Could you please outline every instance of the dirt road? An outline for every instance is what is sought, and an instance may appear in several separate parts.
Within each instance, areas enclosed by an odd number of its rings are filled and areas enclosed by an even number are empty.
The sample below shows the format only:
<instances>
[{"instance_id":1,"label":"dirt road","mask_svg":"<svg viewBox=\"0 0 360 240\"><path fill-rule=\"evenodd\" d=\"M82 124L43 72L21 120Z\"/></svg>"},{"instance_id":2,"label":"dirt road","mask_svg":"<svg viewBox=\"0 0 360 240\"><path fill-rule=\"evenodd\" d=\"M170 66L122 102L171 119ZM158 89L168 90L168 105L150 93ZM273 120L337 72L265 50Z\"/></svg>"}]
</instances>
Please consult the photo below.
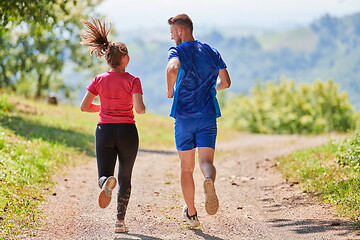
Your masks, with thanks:
<instances>
[{"instance_id":1,"label":"dirt road","mask_svg":"<svg viewBox=\"0 0 360 240\"><path fill-rule=\"evenodd\" d=\"M95 159L90 159L89 164L70 170L69 176L59 176L57 187L53 190L56 195L49 195L43 207L48 217L44 221L44 227L37 232L37 239L147 239L151 240L164 239L257 239L360 239L360 236L351 231L351 225L347 220L334 217L335 210L317 202L309 196L298 189L296 185L286 182L273 167L275 157L288 154L298 149L306 148L322 144L330 140L328 136L311 137L243 134L236 140L225 143L219 143L217 149L219 153L215 163L217 170L216 187L220 202L220 209L216 215L210 216L205 213L202 179L198 165L195 171L196 185L196 202L202 227L198 230L189 230L184 223L181 213L181 209L184 203L182 198L179 180L179 162L175 150L153 151L140 150L133 172L133 188L126 219L130 232L126 234L114 234L114 227L116 207L115 197L108 208L100 209L97 205L98 192Z\"/></svg>"}]
</instances>

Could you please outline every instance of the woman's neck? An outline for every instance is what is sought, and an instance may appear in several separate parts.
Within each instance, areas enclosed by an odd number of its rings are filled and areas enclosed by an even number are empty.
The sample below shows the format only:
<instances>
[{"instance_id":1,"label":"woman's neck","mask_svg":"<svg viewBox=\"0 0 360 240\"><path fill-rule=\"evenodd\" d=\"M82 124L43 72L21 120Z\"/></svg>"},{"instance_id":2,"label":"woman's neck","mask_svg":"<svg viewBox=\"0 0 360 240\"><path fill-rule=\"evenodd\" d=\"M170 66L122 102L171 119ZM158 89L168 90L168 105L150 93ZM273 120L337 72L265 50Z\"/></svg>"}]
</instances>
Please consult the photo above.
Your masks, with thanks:
<instances>
[{"instance_id":1,"label":"woman's neck","mask_svg":"<svg viewBox=\"0 0 360 240\"><path fill-rule=\"evenodd\" d=\"M110 72L117 72L124 73L125 72L125 68L122 68L118 67L116 68L112 68L111 67Z\"/></svg>"}]
</instances>

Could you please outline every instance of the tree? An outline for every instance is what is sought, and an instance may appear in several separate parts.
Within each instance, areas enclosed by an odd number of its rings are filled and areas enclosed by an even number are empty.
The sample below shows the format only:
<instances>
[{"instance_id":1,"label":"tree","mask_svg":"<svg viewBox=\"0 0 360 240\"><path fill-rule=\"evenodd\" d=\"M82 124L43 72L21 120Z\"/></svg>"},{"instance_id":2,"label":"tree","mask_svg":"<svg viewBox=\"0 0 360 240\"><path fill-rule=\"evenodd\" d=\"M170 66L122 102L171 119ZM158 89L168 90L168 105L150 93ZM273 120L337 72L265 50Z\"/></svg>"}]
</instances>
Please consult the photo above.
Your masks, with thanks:
<instances>
[{"instance_id":1,"label":"tree","mask_svg":"<svg viewBox=\"0 0 360 240\"><path fill-rule=\"evenodd\" d=\"M87 18L92 8L103 0L80 0L76 1L58 0L45 1L45 0L34 1L20 0L13 1L0 1L0 8L3 14L0 19L0 55L2 59L0 66L2 73L0 76L0 87L9 87L26 95L33 95L37 97L42 97L46 91L52 90L67 89L60 74L64 66L66 60L72 59L86 67L93 58L84 58L87 54L84 48L79 45L80 39L79 31L82 27L81 18Z\"/></svg>"},{"instance_id":2,"label":"tree","mask_svg":"<svg viewBox=\"0 0 360 240\"><path fill-rule=\"evenodd\" d=\"M49 18L56 19L55 11L56 5L60 6L63 11L66 12L65 5L67 1L47 0L27 1L29 0L12 0L10 1L0 1L0 9L1 13L0 18L0 27L4 28L10 24L14 24L16 25L22 22L28 22L47 23Z\"/></svg>"}]
</instances>

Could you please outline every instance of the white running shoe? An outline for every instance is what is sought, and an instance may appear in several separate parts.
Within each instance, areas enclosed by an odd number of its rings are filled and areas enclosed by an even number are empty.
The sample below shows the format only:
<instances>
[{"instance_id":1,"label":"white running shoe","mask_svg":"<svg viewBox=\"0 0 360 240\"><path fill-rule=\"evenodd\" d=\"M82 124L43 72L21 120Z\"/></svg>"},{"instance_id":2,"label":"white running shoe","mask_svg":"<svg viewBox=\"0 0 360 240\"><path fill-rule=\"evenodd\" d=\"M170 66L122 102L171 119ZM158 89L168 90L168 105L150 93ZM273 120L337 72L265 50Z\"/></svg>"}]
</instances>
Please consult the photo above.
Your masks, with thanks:
<instances>
[{"instance_id":1,"label":"white running shoe","mask_svg":"<svg viewBox=\"0 0 360 240\"><path fill-rule=\"evenodd\" d=\"M102 190L99 195L98 202L100 208L105 208L110 204L112 196L112 191L115 187L117 183L117 181L115 177L113 176L109 176L111 177L108 177L102 187Z\"/></svg>"},{"instance_id":2,"label":"white running shoe","mask_svg":"<svg viewBox=\"0 0 360 240\"><path fill-rule=\"evenodd\" d=\"M124 222L120 222L119 220L116 220L115 227L115 233L125 233L129 231L129 230L126 226Z\"/></svg>"},{"instance_id":3,"label":"white running shoe","mask_svg":"<svg viewBox=\"0 0 360 240\"><path fill-rule=\"evenodd\" d=\"M196 215L190 216L189 216L188 212L188 208L186 204L183 208L183 215L185 219L192 229L193 228L200 226L200 223L197 216L197 213L194 214Z\"/></svg>"},{"instance_id":4,"label":"white running shoe","mask_svg":"<svg viewBox=\"0 0 360 240\"><path fill-rule=\"evenodd\" d=\"M217 212L219 205L218 197L217 197L213 180L211 178L207 177L204 182L203 184L205 196L205 208L206 212L210 215L214 215Z\"/></svg>"}]
</instances>

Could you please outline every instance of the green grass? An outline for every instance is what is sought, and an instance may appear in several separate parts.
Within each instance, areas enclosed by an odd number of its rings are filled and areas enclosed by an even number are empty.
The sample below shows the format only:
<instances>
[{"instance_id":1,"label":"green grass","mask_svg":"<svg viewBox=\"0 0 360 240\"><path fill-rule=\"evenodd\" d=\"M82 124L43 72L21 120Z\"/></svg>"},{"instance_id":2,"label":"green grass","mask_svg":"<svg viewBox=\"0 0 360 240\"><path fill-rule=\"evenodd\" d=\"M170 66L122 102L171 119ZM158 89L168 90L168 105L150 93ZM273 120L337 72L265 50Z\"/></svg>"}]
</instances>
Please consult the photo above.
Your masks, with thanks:
<instances>
[{"instance_id":1,"label":"green grass","mask_svg":"<svg viewBox=\"0 0 360 240\"><path fill-rule=\"evenodd\" d=\"M143 115L136 115L135 118L137 127L139 132L140 144L140 149L150 149L154 150L169 149L175 149L175 145L173 133L174 123L173 119L169 117L163 116L159 116L151 113L147 113Z\"/></svg>"},{"instance_id":2,"label":"green grass","mask_svg":"<svg viewBox=\"0 0 360 240\"><path fill-rule=\"evenodd\" d=\"M77 118L66 106L57 108L40 102L29 101L12 95L6 101L3 93L0 115L0 229L0 238L15 238L31 236L31 230L38 225L38 220L42 215L38 208L39 203L44 200L44 195L49 193L52 183L51 176L55 173L62 170L66 166L72 166L82 158L85 162L86 158L83 153L94 157L93 142L93 137L86 132L86 126L79 121L73 121L68 118Z\"/></svg>"},{"instance_id":3,"label":"green grass","mask_svg":"<svg viewBox=\"0 0 360 240\"><path fill-rule=\"evenodd\" d=\"M342 151L341 146L344 145L338 142L334 142L320 147L299 151L289 156L282 157L277 159L278 163L278 169L283 173L284 177L290 181L296 181L300 183L300 187L306 192L312 193L321 200L330 204L338 209L340 214L353 220L355 225L359 227L360 205L360 171L352 166L339 163L339 155Z\"/></svg>"},{"instance_id":4,"label":"green grass","mask_svg":"<svg viewBox=\"0 0 360 240\"><path fill-rule=\"evenodd\" d=\"M52 183L51 179L51 175L62 168L63 166L74 162L74 158L79 155L76 151L61 144L56 144L47 142L40 139L27 139L17 136L10 130L3 127L0 127L0 202L0 239L3 235L8 237L21 234L28 231L31 235L31 229L37 226L37 221L41 216L37 206L43 199L43 195L46 194Z\"/></svg>"},{"instance_id":5,"label":"green grass","mask_svg":"<svg viewBox=\"0 0 360 240\"><path fill-rule=\"evenodd\" d=\"M15 96L11 97L13 104L19 111L7 120L6 126L14 130L19 135L32 138L41 138L47 141L57 142L61 142L70 147L74 147L86 152L94 157L94 135L97 122L99 118L98 113L91 113L81 112L79 107L73 106L55 106L46 104L38 101L28 100L24 101L21 97ZM147 113L143 115L136 115L135 120L139 132L140 142L140 148L151 149L160 149L174 147L173 132L173 120L169 117L154 115L156 114Z\"/></svg>"}]
</instances>

